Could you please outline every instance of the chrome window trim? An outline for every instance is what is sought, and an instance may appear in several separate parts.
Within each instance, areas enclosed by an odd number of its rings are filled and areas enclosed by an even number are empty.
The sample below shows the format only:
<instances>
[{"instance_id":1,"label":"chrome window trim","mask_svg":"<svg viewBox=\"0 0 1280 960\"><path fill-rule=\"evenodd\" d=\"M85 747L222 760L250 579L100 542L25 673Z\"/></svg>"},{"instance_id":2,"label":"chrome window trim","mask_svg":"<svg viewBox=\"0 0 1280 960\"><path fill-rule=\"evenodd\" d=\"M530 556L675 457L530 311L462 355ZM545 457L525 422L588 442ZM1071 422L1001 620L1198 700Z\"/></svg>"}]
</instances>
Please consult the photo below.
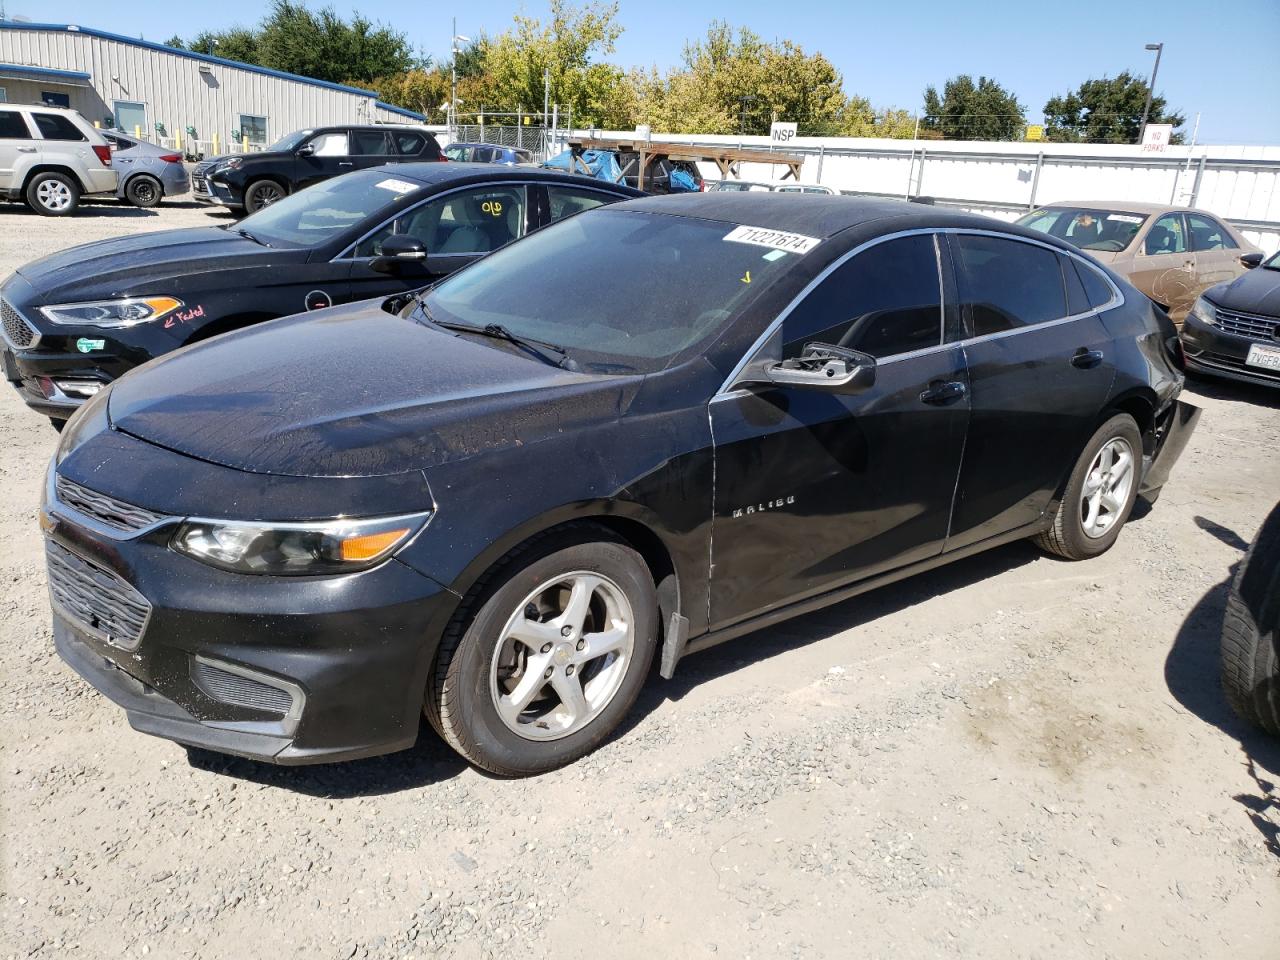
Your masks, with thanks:
<instances>
[{"instance_id":1,"label":"chrome window trim","mask_svg":"<svg viewBox=\"0 0 1280 960\"><path fill-rule=\"evenodd\" d=\"M1079 320L1092 314L1102 314L1126 303L1123 293L1111 278L1082 255L1036 239L994 230L964 227L936 227L900 231L871 239L847 251L829 265L797 294L759 336L712 397L710 402L749 391L731 386L794 309L821 283L848 260L872 246L894 239L927 233L935 236L935 248L938 252L940 289L945 297L945 285L942 281L938 236L944 234L987 236L1010 240L1044 248L1054 253L1073 258L1101 277L1112 291L1112 299L1104 305L1057 319L949 342L945 338L945 303L943 311L943 343L877 360L877 366L908 360L951 348L968 346Z\"/></svg>"},{"instance_id":2,"label":"chrome window trim","mask_svg":"<svg viewBox=\"0 0 1280 960\"><path fill-rule=\"evenodd\" d=\"M347 257L359 245L394 221L416 210L424 205L455 193L476 188L482 186L473 183L452 188L429 196L408 207L404 208L365 233L352 243L340 253L331 258L330 263L341 261L356 263L367 262L374 257ZM488 183L482 185L486 187L518 186L527 188L529 181L510 180ZM476 256L492 251L478 251L473 253L433 254L437 256ZM527 222L528 200L526 188L525 206ZM434 255L428 250L428 256Z\"/></svg>"}]
</instances>

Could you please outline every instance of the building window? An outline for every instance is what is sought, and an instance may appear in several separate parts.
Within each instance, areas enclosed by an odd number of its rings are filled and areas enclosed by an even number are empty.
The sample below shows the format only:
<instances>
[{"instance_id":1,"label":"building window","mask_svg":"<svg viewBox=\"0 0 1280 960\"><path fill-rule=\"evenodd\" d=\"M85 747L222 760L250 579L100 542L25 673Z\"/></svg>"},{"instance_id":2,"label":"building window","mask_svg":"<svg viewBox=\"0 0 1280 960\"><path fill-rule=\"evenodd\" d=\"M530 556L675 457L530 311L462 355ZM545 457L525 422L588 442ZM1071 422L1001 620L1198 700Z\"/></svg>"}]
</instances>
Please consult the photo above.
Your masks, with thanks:
<instances>
[{"instance_id":1,"label":"building window","mask_svg":"<svg viewBox=\"0 0 1280 960\"><path fill-rule=\"evenodd\" d=\"M247 115L241 114L240 119L240 138L246 138L250 144L261 146L267 144L267 118L263 116Z\"/></svg>"},{"instance_id":2,"label":"building window","mask_svg":"<svg viewBox=\"0 0 1280 960\"><path fill-rule=\"evenodd\" d=\"M41 100L45 105L64 108L70 108L70 99L68 94L49 91L41 91Z\"/></svg>"},{"instance_id":3,"label":"building window","mask_svg":"<svg viewBox=\"0 0 1280 960\"><path fill-rule=\"evenodd\" d=\"M142 136L146 136L148 131L147 126L146 108L144 103L116 100L114 104L114 121L116 127L128 133L137 135L140 130Z\"/></svg>"},{"instance_id":4,"label":"building window","mask_svg":"<svg viewBox=\"0 0 1280 960\"><path fill-rule=\"evenodd\" d=\"M0 103L7 102L7 92L4 87L0 87Z\"/></svg>"}]
</instances>

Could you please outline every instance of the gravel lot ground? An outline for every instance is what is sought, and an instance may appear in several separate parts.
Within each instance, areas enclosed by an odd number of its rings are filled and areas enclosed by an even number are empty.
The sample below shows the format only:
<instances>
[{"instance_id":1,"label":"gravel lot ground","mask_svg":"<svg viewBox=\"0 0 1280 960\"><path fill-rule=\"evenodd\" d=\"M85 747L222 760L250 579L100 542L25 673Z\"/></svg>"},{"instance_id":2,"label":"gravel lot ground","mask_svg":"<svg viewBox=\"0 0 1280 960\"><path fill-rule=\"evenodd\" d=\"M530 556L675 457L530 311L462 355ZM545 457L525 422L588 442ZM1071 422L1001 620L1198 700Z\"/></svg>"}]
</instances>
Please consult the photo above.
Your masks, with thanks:
<instances>
[{"instance_id":1,"label":"gravel lot ground","mask_svg":"<svg viewBox=\"0 0 1280 960\"><path fill-rule=\"evenodd\" d=\"M466 767L426 729L415 750L347 765L287 770L196 752L132 732L120 711L75 676L53 653L40 536L34 520L41 479L57 435L6 388L0 391L0 577L0 718L4 835L0 957L244 957L811 957L1276 958L1280 945L1280 744L1250 734L1231 717L1218 688L1216 649L1226 580L1280 490L1280 393L1201 381L1189 391L1206 408L1198 432L1158 505L1132 522L1110 554L1086 564L1060 563L1018 543L687 659L674 682L652 681L624 733L585 762L533 781L499 782ZM149 211L95 204L68 221L39 219L14 206L0 207L0 276L30 259L87 239L224 220L191 205Z\"/></svg>"}]
</instances>

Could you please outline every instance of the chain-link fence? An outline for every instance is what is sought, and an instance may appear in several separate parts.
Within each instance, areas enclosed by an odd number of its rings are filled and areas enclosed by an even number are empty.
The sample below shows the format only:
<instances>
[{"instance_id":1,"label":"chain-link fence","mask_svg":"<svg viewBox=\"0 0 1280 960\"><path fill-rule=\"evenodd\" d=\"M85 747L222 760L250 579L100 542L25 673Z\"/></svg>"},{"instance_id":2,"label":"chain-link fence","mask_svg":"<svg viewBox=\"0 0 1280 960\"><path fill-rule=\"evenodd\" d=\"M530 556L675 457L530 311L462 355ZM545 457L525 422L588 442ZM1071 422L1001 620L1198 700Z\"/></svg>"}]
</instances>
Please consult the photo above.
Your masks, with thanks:
<instances>
[{"instance_id":1,"label":"chain-link fence","mask_svg":"<svg viewBox=\"0 0 1280 960\"><path fill-rule=\"evenodd\" d=\"M537 159L545 158L548 142L548 131L544 127L524 124L512 125L480 124L457 124L450 135L450 141L486 143L519 148L530 151Z\"/></svg>"}]
</instances>

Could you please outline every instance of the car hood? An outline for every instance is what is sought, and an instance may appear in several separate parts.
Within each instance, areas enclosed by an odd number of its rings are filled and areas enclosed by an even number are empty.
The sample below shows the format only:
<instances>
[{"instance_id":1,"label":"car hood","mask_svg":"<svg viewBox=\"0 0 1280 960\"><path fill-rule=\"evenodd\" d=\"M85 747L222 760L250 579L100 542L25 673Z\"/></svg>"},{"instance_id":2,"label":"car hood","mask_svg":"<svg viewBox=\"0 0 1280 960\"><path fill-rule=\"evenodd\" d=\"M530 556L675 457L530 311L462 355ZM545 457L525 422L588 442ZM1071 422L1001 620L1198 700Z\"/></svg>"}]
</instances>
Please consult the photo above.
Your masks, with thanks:
<instances>
[{"instance_id":1,"label":"car hood","mask_svg":"<svg viewBox=\"0 0 1280 960\"><path fill-rule=\"evenodd\" d=\"M469 335L460 336L386 313L370 301L266 323L169 354L120 379L109 391L108 414L115 429L191 457L253 473L318 477L382 476L419 470L504 447L533 444L593 423L615 419L641 378L592 375L566 371L513 348Z\"/></svg>"},{"instance_id":2,"label":"car hood","mask_svg":"<svg viewBox=\"0 0 1280 960\"><path fill-rule=\"evenodd\" d=\"M166 292L159 284L216 269L222 271L244 265L262 266L268 256L283 263L304 259L309 251L268 248L219 227L200 227L140 234L103 240L71 248L24 265L16 272L30 283L39 304L90 300L134 294Z\"/></svg>"},{"instance_id":3,"label":"car hood","mask_svg":"<svg viewBox=\"0 0 1280 960\"><path fill-rule=\"evenodd\" d=\"M1229 310L1280 318L1280 270L1259 266L1247 271L1229 283L1217 286L1206 292L1207 297L1218 306Z\"/></svg>"}]
</instances>

